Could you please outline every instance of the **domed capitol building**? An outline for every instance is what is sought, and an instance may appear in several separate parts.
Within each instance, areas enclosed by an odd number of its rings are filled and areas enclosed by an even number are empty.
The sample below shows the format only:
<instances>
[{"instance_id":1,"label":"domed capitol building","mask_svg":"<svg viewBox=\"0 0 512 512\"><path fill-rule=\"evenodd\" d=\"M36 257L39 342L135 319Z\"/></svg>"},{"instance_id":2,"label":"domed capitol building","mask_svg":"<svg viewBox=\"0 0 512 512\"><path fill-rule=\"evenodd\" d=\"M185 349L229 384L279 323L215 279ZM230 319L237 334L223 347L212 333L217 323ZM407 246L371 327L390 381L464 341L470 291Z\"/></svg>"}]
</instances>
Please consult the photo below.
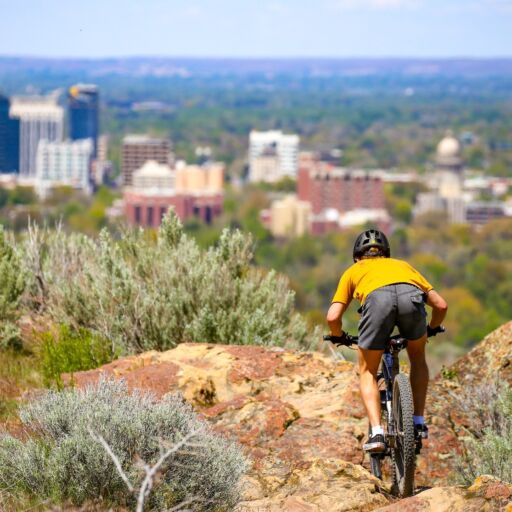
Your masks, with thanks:
<instances>
[{"instance_id":1,"label":"domed capitol building","mask_svg":"<svg viewBox=\"0 0 512 512\"><path fill-rule=\"evenodd\" d=\"M431 191L418 194L414 211L415 216L431 211L442 211L446 213L450 223L482 223L493 218L501 217L505 215L503 204L498 202L486 203L473 201L472 194L465 190L465 169L462 154L462 146L458 139L453 135L451 131L447 131L446 135L437 146L435 161L435 169L433 175L429 175L425 181Z\"/></svg>"}]
</instances>

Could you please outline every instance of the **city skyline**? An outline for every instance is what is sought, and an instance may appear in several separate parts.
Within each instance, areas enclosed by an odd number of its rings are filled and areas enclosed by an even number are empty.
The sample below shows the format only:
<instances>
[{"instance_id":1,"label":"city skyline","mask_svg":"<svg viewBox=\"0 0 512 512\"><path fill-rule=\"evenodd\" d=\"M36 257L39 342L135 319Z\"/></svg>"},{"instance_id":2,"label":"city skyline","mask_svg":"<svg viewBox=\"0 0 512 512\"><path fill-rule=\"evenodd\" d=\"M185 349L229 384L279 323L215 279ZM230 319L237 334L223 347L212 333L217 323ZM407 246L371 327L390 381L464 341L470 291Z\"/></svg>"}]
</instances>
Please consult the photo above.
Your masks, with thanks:
<instances>
[{"instance_id":1,"label":"city skyline","mask_svg":"<svg viewBox=\"0 0 512 512\"><path fill-rule=\"evenodd\" d=\"M50 0L44 4L31 0L22 3L0 0L0 56L72 57L169 56L200 57L278 58L295 57L504 57L512 55L512 39L509 35L512 18L512 0L506 0L365 0L320 0L312 6L305 0L248 0L244 2L203 0L187 2L168 0L149 0L143 2L111 0L104 5L98 0L75 4L58 0Z\"/></svg>"}]
</instances>

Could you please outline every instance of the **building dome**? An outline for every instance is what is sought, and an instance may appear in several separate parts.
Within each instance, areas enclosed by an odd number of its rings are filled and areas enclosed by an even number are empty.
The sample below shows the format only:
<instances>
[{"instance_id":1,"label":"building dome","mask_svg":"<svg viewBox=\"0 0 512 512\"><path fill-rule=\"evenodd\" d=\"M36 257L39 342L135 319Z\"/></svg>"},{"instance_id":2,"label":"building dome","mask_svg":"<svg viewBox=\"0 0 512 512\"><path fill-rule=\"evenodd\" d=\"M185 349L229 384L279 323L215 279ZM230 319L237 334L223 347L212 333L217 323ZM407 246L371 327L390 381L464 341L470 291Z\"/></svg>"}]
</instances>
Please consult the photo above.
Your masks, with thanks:
<instances>
[{"instance_id":1,"label":"building dome","mask_svg":"<svg viewBox=\"0 0 512 512\"><path fill-rule=\"evenodd\" d=\"M153 188L174 188L175 184L175 173L168 165L160 164L153 160L148 160L143 166L134 172L133 179L134 188L144 189Z\"/></svg>"},{"instance_id":2,"label":"building dome","mask_svg":"<svg viewBox=\"0 0 512 512\"><path fill-rule=\"evenodd\" d=\"M462 155L462 148L460 142L450 133L452 132L447 132L446 136L440 141L437 147L436 158L438 165L444 166L447 165L447 166L460 165L462 162L461 153Z\"/></svg>"},{"instance_id":3,"label":"building dome","mask_svg":"<svg viewBox=\"0 0 512 512\"><path fill-rule=\"evenodd\" d=\"M160 164L154 160L147 160L142 167L135 171L134 176L143 177L164 177L169 176L172 172L168 165Z\"/></svg>"},{"instance_id":4,"label":"building dome","mask_svg":"<svg viewBox=\"0 0 512 512\"><path fill-rule=\"evenodd\" d=\"M461 145L459 141L454 137L452 135L448 135L440 141L437 147L437 157L460 157L461 151Z\"/></svg>"}]
</instances>

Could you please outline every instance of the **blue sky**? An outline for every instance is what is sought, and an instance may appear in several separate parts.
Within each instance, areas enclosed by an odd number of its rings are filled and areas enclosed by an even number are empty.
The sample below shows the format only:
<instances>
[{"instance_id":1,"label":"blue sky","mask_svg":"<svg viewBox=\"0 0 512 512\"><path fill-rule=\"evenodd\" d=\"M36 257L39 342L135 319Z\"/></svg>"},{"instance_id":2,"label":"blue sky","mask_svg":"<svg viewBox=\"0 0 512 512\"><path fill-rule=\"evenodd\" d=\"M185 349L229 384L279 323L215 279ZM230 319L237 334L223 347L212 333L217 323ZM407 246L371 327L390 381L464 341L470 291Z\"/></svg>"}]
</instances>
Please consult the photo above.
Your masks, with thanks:
<instances>
[{"instance_id":1,"label":"blue sky","mask_svg":"<svg viewBox=\"0 0 512 512\"><path fill-rule=\"evenodd\" d=\"M431 57L467 56L471 57L512 56L512 0L178 0L4 0L0 0L0 55L15 55L91 57L142 55L173 56L293 57L304 56L346 57L351 56L396 56Z\"/></svg>"}]
</instances>

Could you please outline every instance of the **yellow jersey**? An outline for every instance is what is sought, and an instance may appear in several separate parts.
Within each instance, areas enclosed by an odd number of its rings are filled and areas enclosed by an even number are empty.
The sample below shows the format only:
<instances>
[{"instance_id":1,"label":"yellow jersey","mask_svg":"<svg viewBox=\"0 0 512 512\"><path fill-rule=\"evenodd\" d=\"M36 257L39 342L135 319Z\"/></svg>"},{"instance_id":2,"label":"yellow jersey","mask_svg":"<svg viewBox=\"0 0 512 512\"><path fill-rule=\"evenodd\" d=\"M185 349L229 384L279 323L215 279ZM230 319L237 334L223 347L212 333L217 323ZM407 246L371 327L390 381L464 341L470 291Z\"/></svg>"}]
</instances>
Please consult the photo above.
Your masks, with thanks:
<instances>
[{"instance_id":1,"label":"yellow jersey","mask_svg":"<svg viewBox=\"0 0 512 512\"><path fill-rule=\"evenodd\" d=\"M339 302L348 305L354 297L363 304L368 295L373 291L381 287L393 284L402 283L407 283L417 287L426 293L433 289L432 285L415 269L411 265L404 261L391 258L377 257L363 259L356 262L343 273L334 296L331 302Z\"/></svg>"}]
</instances>

